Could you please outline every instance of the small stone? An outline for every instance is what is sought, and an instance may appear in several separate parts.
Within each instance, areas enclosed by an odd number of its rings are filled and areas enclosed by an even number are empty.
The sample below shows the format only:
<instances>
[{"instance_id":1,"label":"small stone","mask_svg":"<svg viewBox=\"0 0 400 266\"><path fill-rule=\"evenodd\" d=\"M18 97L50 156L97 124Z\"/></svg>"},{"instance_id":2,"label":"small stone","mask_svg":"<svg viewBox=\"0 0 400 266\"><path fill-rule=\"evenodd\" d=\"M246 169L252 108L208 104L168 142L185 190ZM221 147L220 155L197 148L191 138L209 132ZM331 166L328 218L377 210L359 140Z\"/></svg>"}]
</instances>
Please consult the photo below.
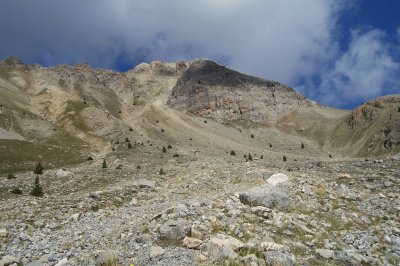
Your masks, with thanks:
<instances>
[{"instance_id":1,"label":"small stone","mask_svg":"<svg viewBox=\"0 0 400 266\"><path fill-rule=\"evenodd\" d=\"M71 265L68 261L68 259L66 258L64 258L58 262L55 266L67 266Z\"/></svg>"},{"instance_id":2,"label":"small stone","mask_svg":"<svg viewBox=\"0 0 400 266\"><path fill-rule=\"evenodd\" d=\"M203 242L204 241L194 238L188 237L186 236L183 240L183 242L184 246L190 249L198 249L199 247Z\"/></svg>"},{"instance_id":3,"label":"small stone","mask_svg":"<svg viewBox=\"0 0 400 266\"><path fill-rule=\"evenodd\" d=\"M7 238L8 236L8 231L6 229L2 228L0 230L0 238Z\"/></svg>"},{"instance_id":4,"label":"small stone","mask_svg":"<svg viewBox=\"0 0 400 266\"><path fill-rule=\"evenodd\" d=\"M159 230L160 236L161 239L178 240L182 239L189 234L189 229L190 229L186 222L186 221L179 219L177 220L168 220L167 222L160 226Z\"/></svg>"},{"instance_id":5,"label":"small stone","mask_svg":"<svg viewBox=\"0 0 400 266\"><path fill-rule=\"evenodd\" d=\"M295 265L296 260L294 255L290 253L284 253L277 251L268 251L264 253L265 260L267 264L267 265L276 266L291 266Z\"/></svg>"},{"instance_id":6,"label":"small stone","mask_svg":"<svg viewBox=\"0 0 400 266\"><path fill-rule=\"evenodd\" d=\"M315 251L317 255L318 255L326 259L329 259L334 257L334 252L333 250L325 249L316 249Z\"/></svg>"},{"instance_id":7,"label":"small stone","mask_svg":"<svg viewBox=\"0 0 400 266\"><path fill-rule=\"evenodd\" d=\"M284 174L280 173L277 173L272 175L267 179L267 183L274 185L275 185L286 182L289 180L288 176Z\"/></svg>"},{"instance_id":8,"label":"small stone","mask_svg":"<svg viewBox=\"0 0 400 266\"><path fill-rule=\"evenodd\" d=\"M135 198L132 198L132 199L129 203L130 206L137 206L138 202L139 201Z\"/></svg>"},{"instance_id":9,"label":"small stone","mask_svg":"<svg viewBox=\"0 0 400 266\"><path fill-rule=\"evenodd\" d=\"M158 246L151 246L150 251L150 258L154 258L162 255L166 252L165 251L162 247Z\"/></svg>"},{"instance_id":10,"label":"small stone","mask_svg":"<svg viewBox=\"0 0 400 266\"><path fill-rule=\"evenodd\" d=\"M27 264L26 266L44 266L46 265L41 262L36 260L37 261L33 261Z\"/></svg>"},{"instance_id":11,"label":"small stone","mask_svg":"<svg viewBox=\"0 0 400 266\"><path fill-rule=\"evenodd\" d=\"M95 265L98 266L117 265L118 263L118 258L113 251L109 250L106 251L102 250L103 251L99 251L95 258Z\"/></svg>"},{"instance_id":12,"label":"small stone","mask_svg":"<svg viewBox=\"0 0 400 266\"><path fill-rule=\"evenodd\" d=\"M272 242L262 242L260 245L263 251L273 251L288 252L289 250L290 249L286 246Z\"/></svg>"}]
</instances>

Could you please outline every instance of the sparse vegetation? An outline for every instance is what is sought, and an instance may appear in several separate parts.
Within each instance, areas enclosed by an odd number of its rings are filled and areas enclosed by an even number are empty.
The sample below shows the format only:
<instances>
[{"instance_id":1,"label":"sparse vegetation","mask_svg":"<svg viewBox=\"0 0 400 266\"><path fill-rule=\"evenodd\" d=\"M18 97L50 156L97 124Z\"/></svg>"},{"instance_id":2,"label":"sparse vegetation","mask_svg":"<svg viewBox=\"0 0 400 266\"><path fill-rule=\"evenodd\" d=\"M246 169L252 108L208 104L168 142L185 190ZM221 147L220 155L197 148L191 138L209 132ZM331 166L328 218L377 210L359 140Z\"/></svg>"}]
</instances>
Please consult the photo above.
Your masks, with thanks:
<instances>
[{"instance_id":1,"label":"sparse vegetation","mask_svg":"<svg viewBox=\"0 0 400 266\"><path fill-rule=\"evenodd\" d=\"M254 134L251 134L251 138L254 138Z\"/></svg>"},{"instance_id":2,"label":"sparse vegetation","mask_svg":"<svg viewBox=\"0 0 400 266\"><path fill-rule=\"evenodd\" d=\"M127 146L129 148L127 149L132 149L133 147L131 143L129 142Z\"/></svg>"},{"instance_id":3,"label":"sparse vegetation","mask_svg":"<svg viewBox=\"0 0 400 266\"><path fill-rule=\"evenodd\" d=\"M133 131L132 126L131 128L130 126L129 131Z\"/></svg>"},{"instance_id":4,"label":"sparse vegetation","mask_svg":"<svg viewBox=\"0 0 400 266\"><path fill-rule=\"evenodd\" d=\"M173 157L179 157L179 154L174 154Z\"/></svg>"},{"instance_id":5,"label":"sparse vegetation","mask_svg":"<svg viewBox=\"0 0 400 266\"><path fill-rule=\"evenodd\" d=\"M285 156L283 156L283 161L286 162L287 161L287 157Z\"/></svg>"},{"instance_id":6,"label":"sparse vegetation","mask_svg":"<svg viewBox=\"0 0 400 266\"><path fill-rule=\"evenodd\" d=\"M129 138L127 137L126 136L125 142L130 142Z\"/></svg>"},{"instance_id":7,"label":"sparse vegetation","mask_svg":"<svg viewBox=\"0 0 400 266\"><path fill-rule=\"evenodd\" d=\"M162 128L161 127L161 132L165 132L166 131Z\"/></svg>"},{"instance_id":8,"label":"sparse vegetation","mask_svg":"<svg viewBox=\"0 0 400 266\"><path fill-rule=\"evenodd\" d=\"M22 194L22 190L21 189L16 187L17 188L13 188L12 190L9 191L13 194L19 195Z\"/></svg>"},{"instance_id":9,"label":"sparse vegetation","mask_svg":"<svg viewBox=\"0 0 400 266\"><path fill-rule=\"evenodd\" d=\"M252 161L253 160L251 154L249 153L247 158L248 158L249 161Z\"/></svg>"},{"instance_id":10,"label":"sparse vegetation","mask_svg":"<svg viewBox=\"0 0 400 266\"><path fill-rule=\"evenodd\" d=\"M108 168L107 165L106 161L107 160L103 159L102 168L105 169L103 168Z\"/></svg>"},{"instance_id":11,"label":"sparse vegetation","mask_svg":"<svg viewBox=\"0 0 400 266\"><path fill-rule=\"evenodd\" d=\"M334 157L330 154L329 153L329 158L333 158Z\"/></svg>"},{"instance_id":12,"label":"sparse vegetation","mask_svg":"<svg viewBox=\"0 0 400 266\"><path fill-rule=\"evenodd\" d=\"M303 142L301 142L301 149L304 149L305 147Z\"/></svg>"},{"instance_id":13,"label":"sparse vegetation","mask_svg":"<svg viewBox=\"0 0 400 266\"><path fill-rule=\"evenodd\" d=\"M269 147L270 148L272 148L272 144L270 142Z\"/></svg>"},{"instance_id":14,"label":"sparse vegetation","mask_svg":"<svg viewBox=\"0 0 400 266\"><path fill-rule=\"evenodd\" d=\"M263 159L263 155L262 156L261 154L260 159Z\"/></svg>"},{"instance_id":15,"label":"sparse vegetation","mask_svg":"<svg viewBox=\"0 0 400 266\"><path fill-rule=\"evenodd\" d=\"M164 175L165 173L162 167L159 171L159 175Z\"/></svg>"},{"instance_id":16,"label":"sparse vegetation","mask_svg":"<svg viewBox=\"0 0 400 266\"><path fill-rule=\"evenodd\" d=\"M162 148L162 152L165 153L166 153L167 150L166 149L164 145Z\"/></svg>"},{"instance_id":17,"label":"sparse vegetation","mask_svg":"<svg viewBox=\"0 0 400 266\"><path fill-rule=\"evenodd\" d=\"M236 155L235 151L231 150L230 153L230 155L235 156L236 156Z\"/></svg>"},{"instance_id":18,"label":"sparse vegetation","mask_svg":"<svg viewBox=\"0 0 400 266\"><path fill-rule=\"evenodd\" d=\"M11 173L7 175L7 179L16 179L17 177L13 174Z\"/></svg>"},{"instance_id":19,"label":"sparse vegetation","mask_svg":"<svg viewBox=\"0 0 400 266\"><path fill-rule=\"evenodd\" d=\"M43 190L40 184L39 175L37 175L35 179L34 186L30 193L31 196L38 197L42 197L44 195Z\"/></svg>"},{"instance_id":20,"label":"sparse vegetation","mask_svg":"<svg viewBox=\"0 0 400 266\"><path fill-rule=\"evenodd\" d=\"M92 155L91 157L90 155L87 159L88 161L92 161L93 159Z\"/></svg>"},{"instance_id":21,"label":"sparse vegetation","mask_svg":"<svg viewBox=\"0 0 400 266\"><path fill-rule=\"evenodd\" d=\"M139 164L136 168L139 170L140 168L141 170L141 166Z\"/></svg>"},{"instance_id":22,"label":"sparse vegetation","mask_svg":"<svg viewBox=\"0 0 400 266\"><path fill-rule=\"evenodd\" d=\"M172 146L170 144L166 147L169 149L172 149Z\"/></svg>"}]
</instances>

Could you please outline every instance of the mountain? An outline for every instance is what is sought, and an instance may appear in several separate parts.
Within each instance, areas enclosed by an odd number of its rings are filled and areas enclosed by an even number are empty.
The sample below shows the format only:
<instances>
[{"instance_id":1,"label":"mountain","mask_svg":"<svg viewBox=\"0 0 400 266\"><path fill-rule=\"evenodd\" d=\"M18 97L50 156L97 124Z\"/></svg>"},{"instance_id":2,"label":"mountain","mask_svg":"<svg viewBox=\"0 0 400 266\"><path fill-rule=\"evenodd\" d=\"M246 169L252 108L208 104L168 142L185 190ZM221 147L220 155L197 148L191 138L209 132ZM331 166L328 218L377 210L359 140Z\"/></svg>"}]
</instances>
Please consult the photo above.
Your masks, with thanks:
<instances>
[{"instance_id":1,"label":"mountain","mask_svg":"<svg viewBox=\"0 0 400 266\"><path fill-rule=\"evenodd\" d=\"M212 61L201 59L188 62L168 63L156 61L149 64L143 63L124 73L92 68L85 63L72 66L64 65L48 68L37 65L25 65L19 59L12 57L0 62L0 140L1 168L5 171L16 168L26 169L39 159L52 166L78 163L95 154L101 157L111 153L115 143L128 137L139 140L145 137L158 141L163 138L174 140L196 138L198 145L207 147L211 144L217 149L236 149L243 150L268 148L269 143L274 143L274 154L289 149L301 155L300 142L307 143L309 156L333 153L349 156L384 156L400 152L399 135L399 94L373 100L350 112L321 106L309 100L286 85L242 74ZM160 127L168 130L168 134L159 134ZM248 140L246 135L257 135L256 140ZM213 127L203 125L206 118Z\"/></svg>"}]
</instances>

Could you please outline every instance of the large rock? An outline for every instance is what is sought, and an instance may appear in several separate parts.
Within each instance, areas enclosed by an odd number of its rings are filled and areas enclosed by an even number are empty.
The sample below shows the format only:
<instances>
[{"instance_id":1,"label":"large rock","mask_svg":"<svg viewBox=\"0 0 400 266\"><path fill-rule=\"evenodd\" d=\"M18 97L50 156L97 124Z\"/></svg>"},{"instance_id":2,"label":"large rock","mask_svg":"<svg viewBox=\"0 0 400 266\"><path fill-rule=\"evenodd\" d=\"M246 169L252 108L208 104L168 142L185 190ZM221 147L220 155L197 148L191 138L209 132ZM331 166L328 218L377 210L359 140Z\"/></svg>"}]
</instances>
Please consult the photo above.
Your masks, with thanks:
<instances>
[{"instance_id":1,"label":"large rock","mask_svg":"<svg viewBox=\"0 0 400 266\"><path fill-rule=\"evenodd\" d=\"M316 249L315 251L317 255L318 255L326 259L330 259L334 257L334 252L333 250L325 249Z\"/></svg>"},{"instance_id":2,"label":"large rock","mask_svg":"<svg viewBox=\"0 0 400 266\"><path fill-rule=\"evenodd\" d=\"M251 206L264 206L268 208L276 208L283 211L289 209L289 199L286 193L282 189L277 186L268 183L261 186L255 187L241 193L239 197L242 203Z\"/></svg>"},{"instance_id":3,"label":"large rock","mask_svg":"<svg viewBox=\"0 0 400 266\"><path fill-rule=\"evenodd\" d=\"M216 237L212 238L208 241L209 246L208 255L208 259L211 263L223 261L225 259L229 259L234 260L239 256L234 252L239 250L244 247L244 244L239 240L230 236L222 234L218 234Z\"/></svg>"},{"instance_id":4,"label":"large rock","mask_svg":"<svg viewBox=\"0 0 400 266\"><path fill-rule=\"evenodd\" d=\"M177 219L179 220L168 220L167 222L160 226L159 230L160 236L161 239L176 240L180 240L189 235L190 228L188 224L185 220L181 219Z\"/></svg>"},{"instance_id":5,"label":"large rock","mask_svg":"<svg viewBox=\"0 0 400 266\"><path fill-rule=\"evenodd\" d=\"M267 264L267 265L274 266L291 266L295 265L295 257L293 254L284 252L276 251L268 251L264 253L265 260Z\"/></svg>"},{"instance_id":6,"label":"large rock","mask_svg":"<svg viewBox=\"0 0 400 266\"><path fill-rule=\"evenodd\" d=\"M15 263L19 263L20 262L19 258L14 256L8 255L4 256L0 261L0 266L6 266L11 265Z\"/></svg>"},{"instance_id":7,"label":"large rock","mask_svg":"<svg viewBox=\"0 0 400 266\"><path fill-rule=\"evenodd\" d=\"M272 175L267 179L267 183L274 185L277 185L288 181L289 179L287 175L281 173L277 173Z\"/></svg>"}]
</instances>

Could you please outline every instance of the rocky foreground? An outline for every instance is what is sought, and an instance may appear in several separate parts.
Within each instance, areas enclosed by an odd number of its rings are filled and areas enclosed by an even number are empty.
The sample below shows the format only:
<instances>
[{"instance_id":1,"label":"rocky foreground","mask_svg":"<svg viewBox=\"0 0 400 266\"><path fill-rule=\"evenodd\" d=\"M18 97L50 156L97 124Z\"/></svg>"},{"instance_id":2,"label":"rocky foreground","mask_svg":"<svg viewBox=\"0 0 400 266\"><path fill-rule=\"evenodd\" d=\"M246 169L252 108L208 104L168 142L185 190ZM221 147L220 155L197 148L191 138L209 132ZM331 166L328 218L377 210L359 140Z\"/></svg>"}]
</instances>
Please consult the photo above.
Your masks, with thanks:
<instances>
[{"instance_id":1,"label":"rocky foreground","mask_svg":"<svg viewBox=\"0 0 400 266\"><path fill-rule=\"evenodd\" d=\"M169 158L160 175L159 166L143 161L140 166L123 160L108 161L108 169L102 169L100 159L65 169L45 170L40 179L46 195L37 198L28 195L35 176L30 172L17 174L15 179L0 178L0 265L192 265L400 265L400 162L395 160L334 160L320 162L309 159L290 162L276 162L253 155L253 161L246 162L241 156L226 156L197 159L190 158L184 159ZM8 191L14 187L20 187L23 195L14 195Z\"/></svg>"}]
</instances>

